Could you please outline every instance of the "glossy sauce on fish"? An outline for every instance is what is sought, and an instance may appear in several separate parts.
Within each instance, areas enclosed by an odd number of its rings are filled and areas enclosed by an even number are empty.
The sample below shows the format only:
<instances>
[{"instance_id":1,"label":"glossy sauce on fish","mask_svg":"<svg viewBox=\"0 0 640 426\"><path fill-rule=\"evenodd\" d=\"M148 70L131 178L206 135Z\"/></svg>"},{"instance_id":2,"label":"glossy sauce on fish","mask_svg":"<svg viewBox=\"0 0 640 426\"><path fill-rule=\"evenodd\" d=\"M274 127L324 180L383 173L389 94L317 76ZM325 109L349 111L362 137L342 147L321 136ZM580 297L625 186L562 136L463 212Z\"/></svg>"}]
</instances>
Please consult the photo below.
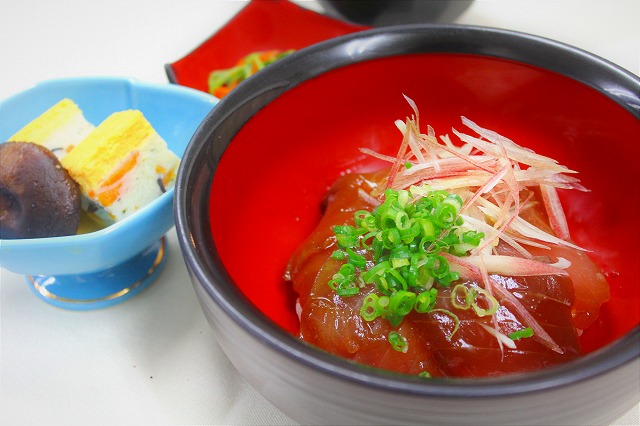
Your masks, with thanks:
<instances>
[{"instance_id":1,"label":"glossy sauce on fish","mask_svg":"<svg viewBox=\"0 0 640 426\"><path fill-rule=\"evenodd\" d=\"M362 318L360 311L363 299L371 292L376 292L375 286L364 286L358 294L348 297L339 296L327 284L342 263L330 257L336 247L333 226L353 223L354 211L374 208L362 193L370 193L389 172L385 171L369 174L348 174L339 179L329 191L323 205L324 213L317 227L292 257L285 275L299 296L300 338L324 350L366 365L409 374L427 373L433 377L482 377L531 371L563 363L580 356L579 329L587 327L597 316L600 305L608 299L608 287L593 278L593 271L598 269L585 254L570 248L539 249L533 254L553 260L557 257L569 258L572 263L568 276L552 275L515 277L492 275L493 279L519 301L558 346L552 349L538 338L530 337L514 340L515 347L509 347L487 330L494 328L506 336L527 326L521 315L506 299L497 298L501 305L493 315L479 316L471 309L459 309L452 304L451 293L454 285L439 288L435 309L427 313L410 312L396 328L380 317L368 322ZM398 331L407 341L406 352L394 350L387 340L390 331ZM546 219L543 209L534 207L525 215L529 220L544 224ZM471 288L481 284L461 278L456 284L461 283ZM456 322L450 314L457 316Z\"/></svg>"}]
</instances>

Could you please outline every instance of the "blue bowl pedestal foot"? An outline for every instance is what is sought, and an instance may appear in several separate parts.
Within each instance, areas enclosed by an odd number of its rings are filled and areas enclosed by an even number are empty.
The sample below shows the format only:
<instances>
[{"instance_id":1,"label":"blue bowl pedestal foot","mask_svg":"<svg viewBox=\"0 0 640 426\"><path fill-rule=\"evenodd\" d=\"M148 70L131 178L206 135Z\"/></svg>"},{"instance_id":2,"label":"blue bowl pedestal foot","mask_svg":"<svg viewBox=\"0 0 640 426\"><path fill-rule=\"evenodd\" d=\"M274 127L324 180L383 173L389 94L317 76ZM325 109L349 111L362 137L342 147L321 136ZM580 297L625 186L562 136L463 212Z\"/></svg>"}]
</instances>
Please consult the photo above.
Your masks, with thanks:
<instances>
[{"instance_id":1,"label":"blue bowl pedestal foot","mask_svg":"<svg viewBox=\"0 0 640 426\"><path fill-rule=\"evenodd\" d=\"M78 275L63 275L49 276L43 275L27 276L27 280L31 288L37 296L46 302L58 307L74 310L89 310L101 308L116 304L135 296L150 285L164 266L166 259L166 237L162 237L146 249L129 260L104 270Z\"/></svg>"}]
</instances>

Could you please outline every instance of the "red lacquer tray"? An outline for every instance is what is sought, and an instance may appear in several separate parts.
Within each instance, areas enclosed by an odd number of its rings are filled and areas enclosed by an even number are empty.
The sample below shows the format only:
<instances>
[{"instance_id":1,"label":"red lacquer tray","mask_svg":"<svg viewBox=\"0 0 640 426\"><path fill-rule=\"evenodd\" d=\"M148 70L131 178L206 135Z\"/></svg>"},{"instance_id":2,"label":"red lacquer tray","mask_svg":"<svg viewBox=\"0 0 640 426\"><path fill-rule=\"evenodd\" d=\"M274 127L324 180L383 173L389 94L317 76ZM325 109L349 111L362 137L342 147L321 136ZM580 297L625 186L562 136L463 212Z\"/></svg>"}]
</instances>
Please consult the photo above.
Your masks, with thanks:
<instances>
[{"instance_id":1,"label":"red lacquer tray","mask_svg":"<svg viewBox=\"0 0 640 426\"><path fill-rule=\"evenodd\" d=\"M368 27L347 23L312 11L285 0L252 0L222 28L183 58L164 66L170 82L207 92L207 81L211 71L233 67L241 58L254 51L300 49L327 39L370 28Z\"/></svg>"}]
</instances>

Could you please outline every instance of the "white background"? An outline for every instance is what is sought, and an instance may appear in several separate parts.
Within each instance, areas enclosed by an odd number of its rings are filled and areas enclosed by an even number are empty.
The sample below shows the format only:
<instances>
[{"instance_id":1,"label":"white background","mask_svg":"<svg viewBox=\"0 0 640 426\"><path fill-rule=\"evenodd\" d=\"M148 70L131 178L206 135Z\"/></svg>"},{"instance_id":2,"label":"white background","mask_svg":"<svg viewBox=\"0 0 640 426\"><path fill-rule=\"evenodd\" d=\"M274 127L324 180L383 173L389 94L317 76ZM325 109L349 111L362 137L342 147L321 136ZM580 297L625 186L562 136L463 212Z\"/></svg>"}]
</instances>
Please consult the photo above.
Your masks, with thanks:
<instances>
[{"instance_id":1,"label":"white background","mask_svg":"<svg viewBox=\"0 0 640 426\"><path fill-rule=\"evenodd\" d=\"M170 247L166 267L152 286L135 298L109 309L87 312L73 312L51 307L32 295L23 277L0 269L0 424L290 424L294 423L262 398L241 378L221 351L197 303L173 231L168 234ZM167 83L164 65L182 57L217 30L246 3L241 1L189 0L173 1L165 0L2 0L0 11L0 100L49 78L90 75L126 76L152 82ZM518 30L559 40L600 55L639 76L640 72L640 0L478 0L455 22ZM638 405L614 424L625 425L640 424L640 409ZM314 10L320 10L315 2L297 2Z\"/></svg>"}]
</instances>

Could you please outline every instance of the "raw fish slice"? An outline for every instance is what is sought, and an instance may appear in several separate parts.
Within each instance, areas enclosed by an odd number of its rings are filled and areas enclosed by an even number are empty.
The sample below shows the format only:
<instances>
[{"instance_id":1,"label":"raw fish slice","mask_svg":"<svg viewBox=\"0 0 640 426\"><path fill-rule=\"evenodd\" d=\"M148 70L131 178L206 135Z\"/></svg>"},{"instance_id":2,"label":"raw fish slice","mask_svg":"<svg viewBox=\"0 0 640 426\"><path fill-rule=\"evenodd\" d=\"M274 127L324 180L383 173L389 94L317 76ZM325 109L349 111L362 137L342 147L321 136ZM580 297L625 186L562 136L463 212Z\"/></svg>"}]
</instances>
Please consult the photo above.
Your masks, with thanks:
<instances>
[{"instance_id":1,"label":"raw fish slice","mask_svg":"<svg viewBox=\"0 0 640 426\"><path fill-rule=\"evenodd\" d=\"M410 313L399 327L395 328L381 318L368 322L361 317L360 310L364 297L373 290L373 286L363 288L360 294L350 297L339 297L327 284L342 263L329 257L336 247L332 226L352 223L354 210L372 207L357 194L364 184L370 190L375 176L347 175L339 180L330 191L324 215L318 226L291 260L287 273L300 297L300 336L306 341L334 354L371 366L404 373L415 374L426 371L432 376L476 377L529 371L565 362L578 356L580 349L576 331L572 324L571 309L573 301L573 289L568 278L549 276L508 278L493 276L496 281L507 288L531 313L559 346L562 353L555 352L534 339L519 339L514 349L499 344L497 339L483 327L495 327L491 317L479 317L471 310L456 309L450 302L450 289L441 289L436 307L454 312L460 322L458 330L452 335L455 324L452 317L441 311L424 314ZM499 331L505 335L525 327L518 315L502 305L496 314L500 327ZM406 353L395 351L387 340L388 332L398 330L409 342Z\"/></svg>"},{"instance_id":2,"label":"raw fish slice","mask_svg":"<svg viewBox=\"0 0 640 426\"><path fill-rule=\"evenodd\" d=\"M329 258L330 251L327 250L327 260L313 282L309 296L300 299L302 307L300 329L300 336L306 341L331 353L368 365L389 370L416 375L427 370L432 376L444 376L440 369L432 351L418 329L409 320L396 329L386 321L379 320L368 322L361 317L360 310L363 300L371 290L348 298L339 297L326 283L339 268L339 262ZM410 342L406 353L395 351L388 342L388 333L395 329ZM305 277L309 280L310 274L295 277Z\"/></svg>"},{"instance_id":3,"label":"raw fish slice","mask_svg":"<svg viewBox=\"0 0 640 426\"><path fill-rule=\"evenodd\" d=\"M566 269L571 278L575 294L575 299L572 309L574 325L579 329L584 330L594 323L598 318L601 305L610 299L609 286L604 275L598 267L589 257L587 252L566 247L551 245L546 249L533 247L528 250L535 256L547 257L553 260L560 258L566 259L571 265ZM540 208L530 209L523 213L523 218L539 228L551 233L545 214Z\"/></svg>"},{"instance_id":4,"label":"raw fish slice","mask_svg":"<svg viewBox=\"0 0 640 426\"><path fill-rule=\"evenodd\" d=\"M571 283L567 278L549 277L519 277L517 285L512 282L513 278L507 278L506 286L527 308L561 349L563 353L557 353L535 339L528 338L515 341L515 348L501 347L496 338L487 332L487 328L494 328L497 323L499 332L506 336L515 331L525 328L517 314L505 306L500 306L495 315L495 322L489 316L479 317L471 310L456 309L451 303L449 288L440 290L437 307L448 310L456 315L460 322L459 328L449 341L450 320L442 315L412 315L410 319L414 327L430 339L430 345L440 363L440 367L450 377L478 377L530 371L566 362L580 355L580 347L577 335L572 323L570 307L572 292ZM560 299L539 293L537 289L545 281L556 281L551 285L562 292ZM493 276L502 284L501 277Z\"/></svg>"}]
</instances>

